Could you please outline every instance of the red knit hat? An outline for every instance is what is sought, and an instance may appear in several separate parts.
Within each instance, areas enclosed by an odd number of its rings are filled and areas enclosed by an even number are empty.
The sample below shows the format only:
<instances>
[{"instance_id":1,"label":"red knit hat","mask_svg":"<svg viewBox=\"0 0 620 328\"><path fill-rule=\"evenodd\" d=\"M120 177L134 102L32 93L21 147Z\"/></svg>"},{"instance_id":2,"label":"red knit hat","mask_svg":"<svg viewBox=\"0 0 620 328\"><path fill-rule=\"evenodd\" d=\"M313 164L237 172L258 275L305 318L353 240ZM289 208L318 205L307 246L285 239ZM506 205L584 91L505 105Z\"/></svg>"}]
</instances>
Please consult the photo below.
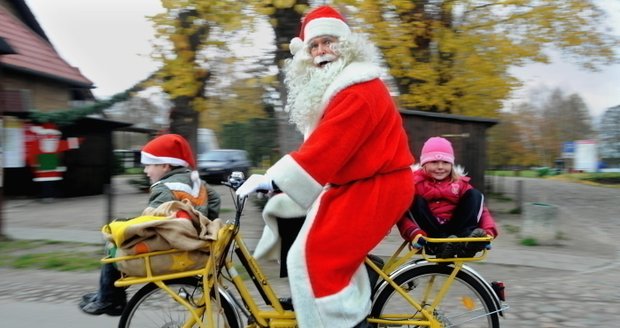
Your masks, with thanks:
<instances>
[{"instance_id":1,"label":"red knit hat","mask_svg":"<svg viewBox=\"0 0 620 328\"><path fill-rule=\"evenodd\" d=\"M311 11L302 19L299 37L293 38L290 43L289 48L293 55L304 47L304 41L306 44L312 39L319 36L327 35L339 37L347 37L351 32L350 28L341 14L333 8L329 6L320 6Z\"/></svg>"},{"instance_id":2,"label":"red knit hat","mask_svg":"<svg viewBox=\"0 0 620 328\"><path fill-rule=\"evenodd\" d=\"M141 164L169 164L175 166L179 166L195 168L195 161L193 153L187 140L178 134L165 134L154 139L147 143L143 148L141 152Z\"/></svg>"},{"instance_id":3,"label":"red knit hat","mask_svg":"<svg viewBox=\"0 0 620 328\"><path fill-rule=\"evenodd\" d=\"M450 163L454 166L454 152L451 143L447 139L440 137L430 137L425 143L423 147L421 152L420 165L424 165L426 162L435 161L444 161Z\"/></svg>"}]
</instances>

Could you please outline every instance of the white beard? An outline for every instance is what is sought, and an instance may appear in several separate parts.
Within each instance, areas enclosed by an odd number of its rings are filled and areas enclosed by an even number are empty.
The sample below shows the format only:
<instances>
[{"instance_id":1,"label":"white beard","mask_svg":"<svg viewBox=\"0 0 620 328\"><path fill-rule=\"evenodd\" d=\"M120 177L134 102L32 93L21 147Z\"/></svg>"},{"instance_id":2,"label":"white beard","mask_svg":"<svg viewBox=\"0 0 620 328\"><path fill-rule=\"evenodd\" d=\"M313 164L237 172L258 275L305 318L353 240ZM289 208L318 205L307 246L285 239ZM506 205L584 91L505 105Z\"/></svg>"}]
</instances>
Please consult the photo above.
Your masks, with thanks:
<instances>
[{"instance_id":1,"label":"white beard","mask_svg":"<svg viewBox=\"0 0 620 328\"><path fill-rule=\"evenodd\" d=\"M293 58L286 61L284 67L285 77L284 81L288 88L287 102L284 110L289 113L291 123L295 124L299 131L304 135L316 126L323 113L325 104L323 104L326 89L346 67L353 62L362 62L379 63L379 50L372 45L364 35L353 33L346 39L340 39L334 51L340 54L338 59L321 67L317 67L313 64L313 60L309 53L307 46L296 53Z\"/></svg>"},{"instance_id":2,"label":"white beard","mask_svg":"<svg viewBox=\"0 0 620 328\"><path fill-rule=\"evenodd\" d=\"M301 58L305 56L296 56L285 66L285 82L288 87L287 103L285 109L290 115L290 122L296 125L300 132L306 133L307 129L315 125L318 121L323 111L322 99L327 88L342 71L347 64L342 57L322 67L317 67L307 58Z\"/></svg>"}]
</instances>

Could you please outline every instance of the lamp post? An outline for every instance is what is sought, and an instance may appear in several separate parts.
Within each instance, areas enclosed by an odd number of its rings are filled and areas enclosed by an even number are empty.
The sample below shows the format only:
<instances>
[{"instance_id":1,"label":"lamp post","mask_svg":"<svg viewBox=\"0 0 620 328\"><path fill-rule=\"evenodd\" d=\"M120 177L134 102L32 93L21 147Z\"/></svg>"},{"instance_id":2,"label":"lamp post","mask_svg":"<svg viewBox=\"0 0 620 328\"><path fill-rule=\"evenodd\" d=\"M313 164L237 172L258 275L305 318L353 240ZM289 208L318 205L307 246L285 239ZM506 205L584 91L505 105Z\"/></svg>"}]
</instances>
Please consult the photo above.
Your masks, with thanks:
<instances>
[{"instance_id":1,"label":"lamp post","mask_svg":"<svg viewBox=\"0 0 620 328\"><path fill-rule=\"evenodd\" d=\"M0 122L1 120L0 129L0 240L4 240L7 238L4 233L3 224L3 210L4 212L3 200L4 190L3 192L4 170L4 115L6 104L6 99L4 91L3 93L2 74L2 67L3 65L0 61ZM17 53L4 38L0 37L0 59L2 55L15 54Z\"/></svg>"}]
</instances>

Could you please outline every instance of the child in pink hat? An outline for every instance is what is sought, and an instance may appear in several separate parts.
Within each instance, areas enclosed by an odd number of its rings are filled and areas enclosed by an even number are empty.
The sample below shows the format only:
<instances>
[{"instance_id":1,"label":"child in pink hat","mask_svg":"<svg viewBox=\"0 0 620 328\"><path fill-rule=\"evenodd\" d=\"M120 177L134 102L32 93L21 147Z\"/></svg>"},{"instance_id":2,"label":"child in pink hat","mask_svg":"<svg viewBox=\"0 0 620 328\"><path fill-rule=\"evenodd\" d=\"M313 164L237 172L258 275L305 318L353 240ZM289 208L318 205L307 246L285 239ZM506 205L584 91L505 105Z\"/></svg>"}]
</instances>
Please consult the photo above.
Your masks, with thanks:
<instances>
[{"instance_id":1,"label":"child in pink hat","mask_svg":"<svg viewBox=\"0 0 620 328\"><path fill-rule=\"evenodd\" d=\"M402 237L409 241L413 241L418 237L428 236L437 238L458 237L479 237L490 236L494 238L498 235L496 224L490 213L484 204L484 195L469 183L470 178L465 175L460 167L454 165L455 161L454 152L450 141L441 137L431 137L425 143L422 149L420 159L420 167L414 168L415 197L409 211L397 224ZM460 245L456 244L430 251L441 257L470 257L482 249L485 245L471 243L467 245Z\"/></svg>"}]
</instances>

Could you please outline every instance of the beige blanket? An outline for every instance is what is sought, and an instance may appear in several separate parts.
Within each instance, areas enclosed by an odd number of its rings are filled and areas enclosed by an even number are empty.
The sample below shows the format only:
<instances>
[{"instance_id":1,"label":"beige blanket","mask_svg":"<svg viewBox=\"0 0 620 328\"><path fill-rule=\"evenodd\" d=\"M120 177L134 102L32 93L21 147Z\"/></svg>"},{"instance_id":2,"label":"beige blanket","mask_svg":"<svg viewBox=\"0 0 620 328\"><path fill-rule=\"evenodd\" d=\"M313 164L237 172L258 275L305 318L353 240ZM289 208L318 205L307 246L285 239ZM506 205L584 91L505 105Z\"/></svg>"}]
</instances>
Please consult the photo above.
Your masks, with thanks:
<instances>
[{"instance_id":1,"label":"beige blanket","mask_svg":"<svg viewBox=\"0 0 620 328\"><path fill-rule=\"evenodd\" d=\"M212 221L192 207L189 202L177 201L173 201L165 203L154 209L150 208L144 211L143 215L129 220L116 220L106 225L102 229L105 239L110 242L108 247L112 256L117 257L140 254L171 249L177 249L184 252L156 256L151 258L151 267L154 274L158 274L197 269L203 266L209 254L208 244L217 238L217 234L223 225L221 220L217 219ZM125 274L133 276L146 276L145 264L141 258L133 260L116 262L118 269ZM190 218L180 218L176 216L179 211L185 211Z\"/></svg>"}]
</instances>

